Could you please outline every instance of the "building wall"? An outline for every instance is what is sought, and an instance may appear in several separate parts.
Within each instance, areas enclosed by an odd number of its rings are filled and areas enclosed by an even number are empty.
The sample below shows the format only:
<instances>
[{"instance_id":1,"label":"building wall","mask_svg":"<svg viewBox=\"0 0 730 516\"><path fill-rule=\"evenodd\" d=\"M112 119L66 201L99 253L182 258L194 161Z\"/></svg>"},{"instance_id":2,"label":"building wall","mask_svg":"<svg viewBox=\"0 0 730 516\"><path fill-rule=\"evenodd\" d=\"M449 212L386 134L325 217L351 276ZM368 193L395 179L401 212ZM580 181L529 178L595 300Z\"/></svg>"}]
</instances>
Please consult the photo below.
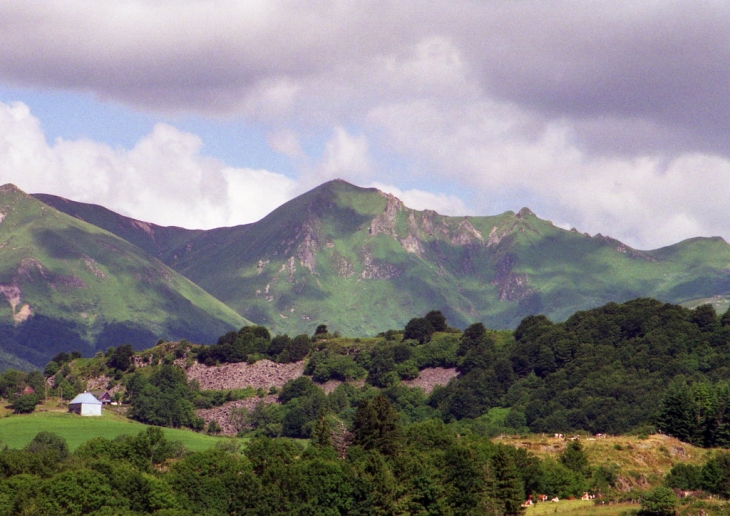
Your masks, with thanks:
<instances>
[{"instance_id":1,"label":"building wall","mask_svg":"<svg viewBox=\"0 0 730 516\"><path fill-rule=\"evenodd\" d=\"M87 404L83 403L81 404L73 404L69 405L69 412L77 413L83 416L102 416L102 404Z\"/></svg>"},{"instance_id":2,"label":"building wall","mask_svg":"<svg viewBox=\"0 0 730 516\"><path fill-rule=\"evenodd\" d=\"M97 404L82 404L81 411L81 416L100 416L102 413L102 404L95 405Z\"/></svg>"}]
</instances>

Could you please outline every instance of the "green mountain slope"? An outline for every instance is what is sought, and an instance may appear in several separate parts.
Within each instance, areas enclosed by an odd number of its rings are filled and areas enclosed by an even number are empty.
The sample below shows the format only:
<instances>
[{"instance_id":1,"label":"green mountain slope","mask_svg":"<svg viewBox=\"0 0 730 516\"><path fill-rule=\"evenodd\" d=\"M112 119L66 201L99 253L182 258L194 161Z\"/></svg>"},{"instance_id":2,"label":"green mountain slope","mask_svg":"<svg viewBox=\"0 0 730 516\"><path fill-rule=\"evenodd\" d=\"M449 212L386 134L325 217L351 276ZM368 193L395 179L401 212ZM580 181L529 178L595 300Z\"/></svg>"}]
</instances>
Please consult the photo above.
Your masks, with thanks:
<instances>
[{"instance_id":1,"label":"green mountain slope","mask_svg":"<svg viewBox=\"0 0 730 516\"><path fill-rule=\"evenodd\" d=\"M167 227L141 221L120 215L102 206L72 201L57 196L45 194L34 194L30 196L62 212L112 233L145 251L152 256L163 258L195 237L203 232L202 230L190 230L178 227Z\"/></svg>"},{"instance_id":2,"label":"green mountain slope","mask_svg":"<svg viewBox=\"0 0 730 516\"><path fill-rule=\"evenodd\" d=\"M143 241L161 260L252 321L282 333L310 332L321 322L345 334L364 335L402 326L411 318L439 308L453 325L463 327L478 320L494 328L514 328L524 316L541 312L558 321L579 310L645 296L676 303L730 294L730 246L721 239L694 239L654 251L638 251L608 237L587 235L558 228L525 209L488 217L446 217L431 211L411 210L393 196L336 180L325 184L285 204L255 224L190 233L178 228L154 228L163 245L149 247L149 232L137 227L131 235L118 229L119 221L102 227L134 242ZM76 215L98 224L101 215ZM129 218L123 227L134 227Z\"/></svg>"},{"instance_id":3,"label":"green mountain slope","mask_svg":"<svg viewBox=\"0 0 730 516\"><path fill-rule=\"evenodd\" d=\"M77 349L85 353L126 342L142 347L151 346L158 338L173 339L185 338L209 343L222 333L247 323L245 319L195 285L137 247L106 231L60 212L22 192L12 185L0 186L0 346L4 351L40 367L59 351ZM15 366L0 355L0 365Z\"/></svg>"}]
</instances>

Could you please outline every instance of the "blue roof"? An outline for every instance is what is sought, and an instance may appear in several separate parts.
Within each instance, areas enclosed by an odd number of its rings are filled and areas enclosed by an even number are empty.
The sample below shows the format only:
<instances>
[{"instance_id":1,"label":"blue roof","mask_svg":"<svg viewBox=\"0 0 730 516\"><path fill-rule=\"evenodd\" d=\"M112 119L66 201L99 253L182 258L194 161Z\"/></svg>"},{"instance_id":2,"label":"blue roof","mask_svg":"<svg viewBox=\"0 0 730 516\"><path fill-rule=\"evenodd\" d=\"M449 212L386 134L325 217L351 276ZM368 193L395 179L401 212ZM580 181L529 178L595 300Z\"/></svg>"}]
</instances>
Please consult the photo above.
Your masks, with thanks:
<instances>
[{"instance_id":1,"label":"blue roof","mask_svg":"<svg viewBox=\"0 0 730 516\"><path fill-rule=\"evenodd\" d=\"M94 395L88 392L83 393L79 394L72 400L71 400L69 404L78 404L82 403L87 404L96 404L100 405L103 403L97 399Z\"/></svg>"}]
</instances>

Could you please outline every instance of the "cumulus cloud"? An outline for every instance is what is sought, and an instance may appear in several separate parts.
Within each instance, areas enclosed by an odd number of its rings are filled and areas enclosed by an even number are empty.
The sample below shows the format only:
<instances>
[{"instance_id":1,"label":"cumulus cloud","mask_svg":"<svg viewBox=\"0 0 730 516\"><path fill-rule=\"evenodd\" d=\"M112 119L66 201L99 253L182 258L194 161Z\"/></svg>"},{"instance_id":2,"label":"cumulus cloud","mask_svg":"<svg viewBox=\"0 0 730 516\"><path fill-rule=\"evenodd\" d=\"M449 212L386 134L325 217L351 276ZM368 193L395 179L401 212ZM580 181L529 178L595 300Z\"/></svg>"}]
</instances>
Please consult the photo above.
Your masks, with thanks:
<instances>
[{"instance_id":1,"label":"cumulus cloud","mask_svg":"<svg viewBox=\"0 0 730 516\"><path fill-rule=\"evenodd\" d=\"M278 131L272 132L267 135L267 143L273 150L295 160L304 159L306 156L302 148L298 135L292 130L283 129Z\"/></svg>"},{"instance_id":2,"label":"cumulus cloud","mask_svg":"<svg viewBox=\"0 0 730 516\"><path fill-rule=\"evenodd\" d=\"M47 143L39 122L22 102L9 105L0 103L0 183L13 183L29 193L51 193L79 201L97 203L131 217L163 225L175 225L193 228L209 228L255 221L291 198L296 190L296 183L285 176L264 170L233 168L217 160L201 155L202 142L198 137L165 124L158 124L131 149L112 148L104 144L88 140L58 140L52 144Z\"/></svg>"},{"instance_id":3,"label":"cumulus cloud","mask_svg":"<svg viewBox=\"0 0 730 516\"><path fill-rule=\"evenodd\" d=\"M336 127L332 137L326 144L321 162L317 168L316 177L318 181L340 178L355 178L367 175L371 170L370 160L368 156L368 141L364 135L355 136L350 134L342 127Z\"/></svg>"}]
</instances>

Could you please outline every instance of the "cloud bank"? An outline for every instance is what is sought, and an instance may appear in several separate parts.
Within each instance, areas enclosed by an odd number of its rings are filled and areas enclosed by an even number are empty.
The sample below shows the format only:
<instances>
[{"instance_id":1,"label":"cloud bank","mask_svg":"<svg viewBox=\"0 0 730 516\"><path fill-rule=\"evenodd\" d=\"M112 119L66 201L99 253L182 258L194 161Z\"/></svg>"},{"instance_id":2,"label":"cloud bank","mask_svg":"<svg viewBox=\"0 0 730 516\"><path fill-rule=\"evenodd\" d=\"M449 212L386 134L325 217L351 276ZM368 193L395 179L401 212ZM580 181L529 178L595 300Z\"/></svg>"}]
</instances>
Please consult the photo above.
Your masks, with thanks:
<instances>
[{"instance_id":1,"label":"cloud bank","mask_svg":"<svg viewBox=\"0 0 730 516\"><path fill-rule=\"evenodd\" d=\"M105 204L138 218L193 227L250 222L297 193L333 177L401 193L407 204L453 214L457 211L487 215L524 206L562 226L611 235L639 248L658 247L693 236L730 235L724 205L730 190L730 67L730 9L725 2L686 3L621 0L605 4L558 0L540 2L508 1L417 2L406 0L364 3L345 0L288 2L200 1L102 3L85 0L0 3L0 82L14 87L77 92L165 117L240 118L259 125L269 134L270 152L290 159L299 175L290 178L274 171L235 168L201 154L201 138L162 124L130 149L116 149L91 140L46 142L38 121L21 105L3 106L0 181L23 178L32 184L20 187ZM312 150L311 139L323 140L320 148Z\"/></svg>"},{"instance_id":2,"label":"cloud bank","mask_svg":"<svg viewBox=\"0 0 730 516\"><path fill-rule=\"evenodd\" d=\"M98 204L134 218L163 225L174 225L192 228L210 228L256 221L292 197L297 183L285 176L264 170L235 168L200 154L202 143L198 137L164 124L157 124L151 134L144 137L131 149L114 148L89 140L47 142L38 121L23 103L8 105L0 103L0 181L13 183L28 193L53 193L73 200Z\"/></svg>"}]
</instances>

